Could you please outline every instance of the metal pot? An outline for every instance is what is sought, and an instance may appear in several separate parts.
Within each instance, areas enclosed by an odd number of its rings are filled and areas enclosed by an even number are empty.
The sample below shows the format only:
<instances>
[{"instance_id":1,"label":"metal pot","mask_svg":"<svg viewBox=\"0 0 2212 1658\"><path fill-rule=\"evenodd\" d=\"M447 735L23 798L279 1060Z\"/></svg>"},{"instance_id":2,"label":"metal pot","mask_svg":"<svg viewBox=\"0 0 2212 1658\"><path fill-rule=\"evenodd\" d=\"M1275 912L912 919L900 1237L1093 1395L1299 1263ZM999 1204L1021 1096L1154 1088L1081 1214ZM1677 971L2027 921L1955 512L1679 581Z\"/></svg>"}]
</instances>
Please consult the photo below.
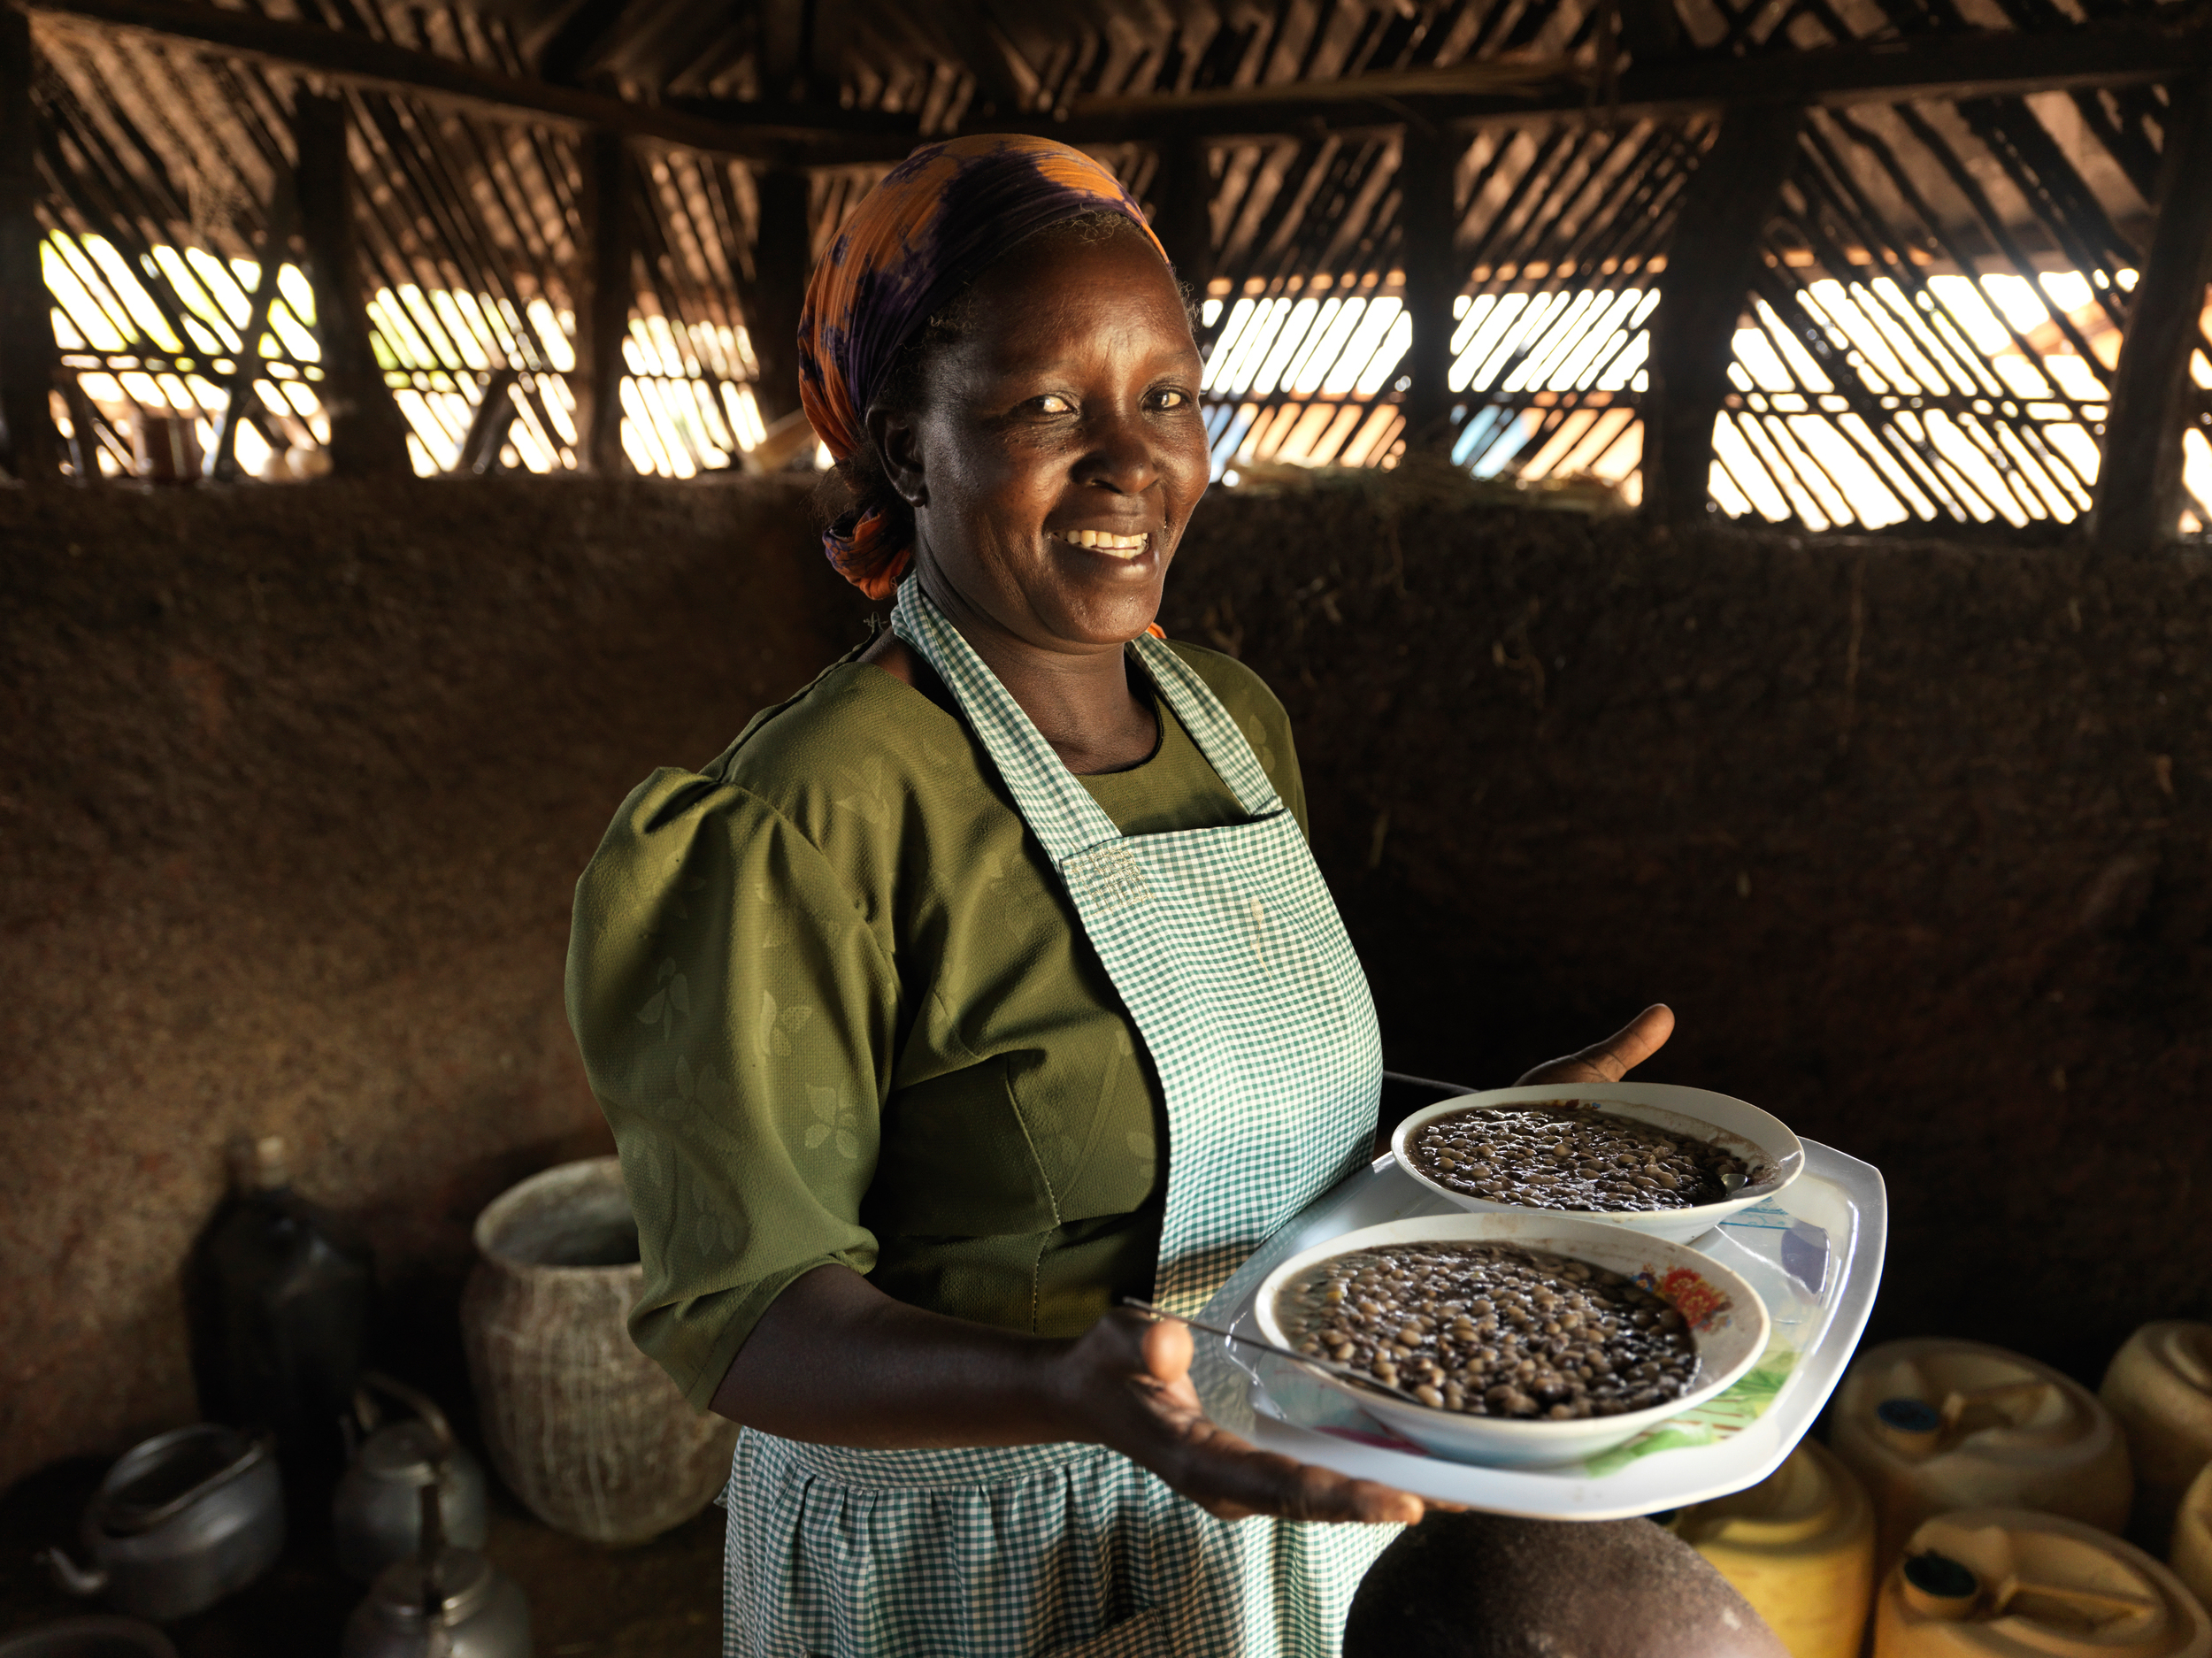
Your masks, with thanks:
<instances>
[{"instance_id":1,"label":"metal pot","mask_svg":"<svg viewBox=\"0 0 2212 1658\"><path fill-rule=\"evenodd\" d=\"M58 1547L42 1554L65 1592L81 1595L102 1593L120 1611L160 1622L185 1617L204 1609L257 1578L274 1562L286 1540L282 1488L273 1449L265 1439L250 1439L234 1429L204 1423L157 1436L131 1449L110 1470L85 1510L81 1542L93 1564L82 1569Z\"/></svg>"},{"instance_id":2,"label":"metal pot","mask_svg":"<svg viewBox=\"0 0 2212 1658\"><path fill-rule=\"evenodd\" d=\"M373 1580L392 1562L417 1555L421 1538L421 1491L434 1483L439 1489L443 1535L463 1548L481 1548L488 1531L486 1479L476 1460L455 1441L444 1415L426 1395L391 1378L370 1371L356 1401L364 1426L373 1426L377 1413L370 1393L380 1392L408 1405L417 1418L374 1426L341 1481L333 1501L334 1542L339 1565L364 1584Z\"/></svg>"},{"instance_id":3,"label":"metal pot","mask_svg":"<svg viewBox=\"0 0 2212 1658\"><path fill-rule=\"evenodd\" d=\"M116 1616L92 1616L50 1623L0 1639L0 1658L178 1658L175 1649L160 1630L136 1619Z\"/></svg>"},{"instance_id":4,"label":"metal pot","mask_svg":"<svg viewBox=\"0 0 2212 1658\"><path fill-rule=\"evenodd\" d=\"M520 1589L473 1549L447 1548L439 1551L430 1572L419 1560L402 1561L388 1568L347 1623L339 1658L529 1658L532 1651L527 1602Z\"/></svg>"}]
</instances>

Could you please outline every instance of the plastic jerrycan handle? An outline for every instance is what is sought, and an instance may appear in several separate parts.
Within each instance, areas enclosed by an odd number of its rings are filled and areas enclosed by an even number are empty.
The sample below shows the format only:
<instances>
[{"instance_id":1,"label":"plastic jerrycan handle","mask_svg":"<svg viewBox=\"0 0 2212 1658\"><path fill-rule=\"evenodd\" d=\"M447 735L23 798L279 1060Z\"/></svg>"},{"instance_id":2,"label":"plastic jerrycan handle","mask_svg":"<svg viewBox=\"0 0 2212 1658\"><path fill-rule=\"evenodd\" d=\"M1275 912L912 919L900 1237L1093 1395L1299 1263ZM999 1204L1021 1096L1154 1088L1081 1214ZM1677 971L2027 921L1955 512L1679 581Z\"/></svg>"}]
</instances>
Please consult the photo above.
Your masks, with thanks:
<instances>
[{"instance_id":1,"label":"plastic jerrycan handle","mask_svg":"<svg viewBox=\"0 0 2212 1658\"><path fill-rule=\"evenodd\" d=\"M1936 1405L1907 1395L1883 1400L1876 1408L1876 1429L1880 1438L1899 1452L1915 1457L1931 1456L1948 1448L1970 1433L1990 1427L2019 1426L2038 1414L2036 1406L2059 1394L2060 1390L2045 1379L2032 1378L1977 1388L1949 1390ZM1993 1413L1997 1420L1972 1420Z\"/></svg>"},{"instance_id":2,"label":"plastic jerrycan handle","mask_svg":"<svg viewBox=\"0 0 2212 1658\"><path fill-rule=\"evenodd\" d=\"M2035 1581L2008 1574L1985 1591L1978 1576L1967 1565L1935 1552L1909 1556L1903 1568L1903 1596L1908 1604L1924 1616L1955 1622L1970 1617L1991 1620L2015 1614L2023 1601L2055 1602L2078 1609L2108 1629L2122 1620L2152 1628L2163 1622L2164 1604L2155 1598L2077 1585Z\"/></svg>"}]
</instances>

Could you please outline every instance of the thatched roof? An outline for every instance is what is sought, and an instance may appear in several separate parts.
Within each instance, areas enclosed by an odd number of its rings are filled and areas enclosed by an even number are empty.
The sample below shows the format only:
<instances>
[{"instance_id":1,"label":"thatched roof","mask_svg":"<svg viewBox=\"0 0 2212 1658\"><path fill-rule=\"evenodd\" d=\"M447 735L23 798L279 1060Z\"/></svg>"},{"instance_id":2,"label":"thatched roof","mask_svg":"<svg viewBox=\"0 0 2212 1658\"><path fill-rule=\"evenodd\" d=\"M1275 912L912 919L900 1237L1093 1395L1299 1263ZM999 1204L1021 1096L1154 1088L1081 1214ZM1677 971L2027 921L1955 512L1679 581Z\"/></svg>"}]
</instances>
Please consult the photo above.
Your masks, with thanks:
<instances>
[{"instance_id":1,"label":"thatched roof","mask_svg":"<svg viewBox=\"0 0 2212 1658\"><path fill-rule=\"evenodd\" d=\"M1179 267L1204 290L1219 460L1387 464L1410 434L1491 475L1599 474L1635 492L1655 349L1689 351L1721 422L1713 454L1669 462L1729 509L1807 523L2070 523L2089 508L2130 296L2153 258L2161 160L2208 54L2192 7L2044 0L491 0L433 10L380 0L279 0L258 11L187 0L30 0L38 68L41 214L65 313L64 364L100 394L76 418L123 441L118 376L171 369L212 431L283 185L296 162L295 104L319 89L346 100L361 296L425 466L607 463L588 430L591 351L622 350L619 434L633 464L675 472L778 455L763 431L793 406L784 341L799 274L884 166L929 135L996 126L1056 132L1107 158L1151 207ZM317 447L320 367L303 276L274 295L256 412L262 447ZM592 334L591 295L627 268L627 342ZM1659 306L1671 257L1679 290L1723 288L1694 342L1688 305ZM1757 196L1743 223L1693 201L1701 173L1709 194ZM1716 133L1762 119L1770 142L1717 151Z\"/></svg>"}]
</instances>

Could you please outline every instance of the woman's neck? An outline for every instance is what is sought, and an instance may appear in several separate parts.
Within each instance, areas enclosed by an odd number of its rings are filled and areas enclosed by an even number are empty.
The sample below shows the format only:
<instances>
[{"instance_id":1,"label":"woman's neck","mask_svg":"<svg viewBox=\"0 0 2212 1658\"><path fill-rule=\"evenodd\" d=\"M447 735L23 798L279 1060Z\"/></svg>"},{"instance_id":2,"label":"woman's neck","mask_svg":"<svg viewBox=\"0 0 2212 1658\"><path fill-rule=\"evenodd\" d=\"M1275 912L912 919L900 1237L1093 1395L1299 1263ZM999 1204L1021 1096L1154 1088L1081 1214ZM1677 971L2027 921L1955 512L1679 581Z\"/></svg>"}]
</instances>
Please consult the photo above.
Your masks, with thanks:
<instances>
[{"instance_id":1,"label":"woman's neck","mask_svg":"<svg viewBox=\"0 0 2212 1658\"><path fill-rule=\"evenodd\" d=\"M923 588L996 677L1070 770L1078 775L1118 771L1140 764L1153 753L1158 740L1157 717L1150 702L1133 686L1126 652L1120 646L1088 650L1048 649L1023 639L964 599L936 570L923 570ZM918 660L903 642L887 631L861 657L914 686Z\"/></svg>"}]
</instances>

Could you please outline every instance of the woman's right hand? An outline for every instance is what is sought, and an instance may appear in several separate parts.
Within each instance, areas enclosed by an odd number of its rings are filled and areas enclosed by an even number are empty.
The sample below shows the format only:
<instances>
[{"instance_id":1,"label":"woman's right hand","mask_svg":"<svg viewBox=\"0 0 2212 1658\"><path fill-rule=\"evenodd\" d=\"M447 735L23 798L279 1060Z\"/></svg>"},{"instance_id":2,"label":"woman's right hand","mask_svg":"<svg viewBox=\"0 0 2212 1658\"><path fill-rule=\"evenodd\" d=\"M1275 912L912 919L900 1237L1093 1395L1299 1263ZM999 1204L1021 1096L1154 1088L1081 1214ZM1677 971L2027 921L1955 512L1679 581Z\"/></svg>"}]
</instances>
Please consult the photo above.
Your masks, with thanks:
<instances>
[{"instance_id":1,"label":"woman's right hand","mask_svg":"<svg viewBox=\"0 0 2212 1658\"><path fill-rule=\"evenodd\" d=\"M1206 1419L1189 1376L1194 1345L1187 1327L1174 1321L1154 1321L1131 1310L1111 1312L1060 1355L1054 1366L1056 1402L1070 1439L1103 1443L1152 1472L1177 1493L1223 1520L1263 1514L1307 1521L1417 1524L1427 1507L1451 1508L1372 1481L1352 1478L1256 1447Z\"/></svg>"}]
</instances>

